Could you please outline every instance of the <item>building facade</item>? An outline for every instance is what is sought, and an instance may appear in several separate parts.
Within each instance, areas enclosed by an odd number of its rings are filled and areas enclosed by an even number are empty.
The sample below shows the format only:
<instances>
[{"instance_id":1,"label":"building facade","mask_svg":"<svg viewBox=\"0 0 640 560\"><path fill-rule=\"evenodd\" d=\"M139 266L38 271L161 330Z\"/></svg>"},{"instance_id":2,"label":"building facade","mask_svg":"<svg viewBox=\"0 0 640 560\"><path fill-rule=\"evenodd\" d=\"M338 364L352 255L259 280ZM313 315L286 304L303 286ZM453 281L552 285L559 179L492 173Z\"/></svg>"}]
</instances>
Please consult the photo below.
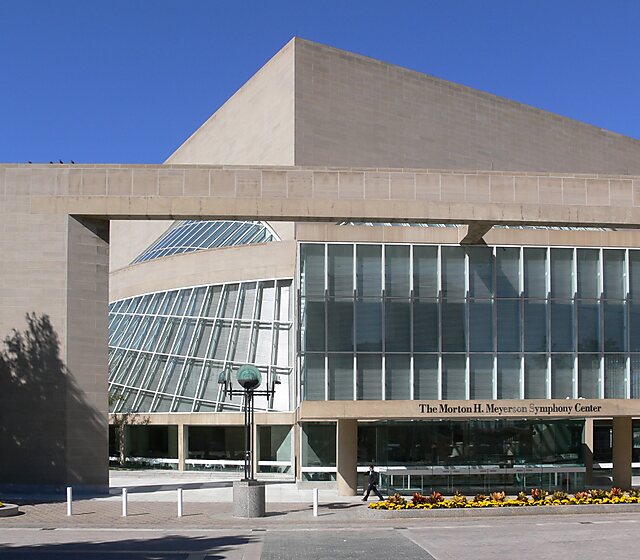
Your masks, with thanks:
<instances>
[{"instance_id":1,"label":"building facade","mask_svg":"<svg viewBox=\"0 0 640 560\"><path fill-rule=\"evenodd\" d=\"M629 485L636 448L633 419L640 411L640 234L617 224L566 222L549 217L543 226L525 218L497 226L504 208L526 203L575 205L588 210L604 203L623 207L638 196L633 174L640 173L640 143L575 121L356 55L295 38L168 159L169 164L281 165L259 183L261 192L278 193L285 175L287 197L310 188L304 166L324 166L312 183L330 199L436 198L450 207L448 220L429 224L397 216L394 222L378 222L372 214L340 222L205 221L183 220L156 225L134 222L112 225L109 324L109 393L113 395L111 413L135 412L150 423L127 428L129 460L170 468L240 471L243 457L242 403L225 395L220 379L232 380L241 364L255 364L276 396L256 402L256 471L312 481L337 481L341 493L354 493L361 484L356 473L376 463L387 491L514 491L535 487L575 490L611 476L616 484ZM491 203L493 213L470 225L456 214L456 204ZM416 169L447 169L436 181ZM292 181L285 166L301 166Z\"/></svg>"}]
</instances>

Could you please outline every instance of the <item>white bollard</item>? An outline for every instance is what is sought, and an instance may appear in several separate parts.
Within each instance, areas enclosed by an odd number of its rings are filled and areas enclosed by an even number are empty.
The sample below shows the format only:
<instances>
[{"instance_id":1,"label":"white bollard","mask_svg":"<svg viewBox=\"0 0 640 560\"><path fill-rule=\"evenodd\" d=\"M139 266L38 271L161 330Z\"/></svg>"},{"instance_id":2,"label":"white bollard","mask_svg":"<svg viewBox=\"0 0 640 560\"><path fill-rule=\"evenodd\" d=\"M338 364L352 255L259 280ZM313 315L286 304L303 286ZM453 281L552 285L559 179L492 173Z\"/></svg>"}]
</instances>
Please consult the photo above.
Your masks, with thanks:
<instances>
[{"instance_id":1,"label":"white bollard","mask_svg":"<svg viewBox=\"0 0 640 560\"><path fill-rule=\"evenodd\" d=\"M67 487L66 491L67 495L67 516L71 516L72 514L72 487Z\"/></svg>"},{"instance_id":2,"label":"white bollard","mask_svg":"<svg viewBox=\"0 0 640 560\"><path fill-rule=\"evenodd\" d=\"M127 489L123 487L122 492L122 516L125 517L127 516Z\"/></svg>"},{"instance_id":3,"label":"white bollard","mask_svg":"<svg viewBox=\"0 0 640 560\"><path fill-rule=\"evenodd\" d=\"M318 496L319 492L317 488L313 488L313 516L316 517L318 516Z\"/></svg>"},{"instance_id":4,"label":"white bollard","mask_svg":"<svg viewBox=\"0 0 640 560\"><path fill-rule=\"evenodd\" d=\"M177 491L177 498L178 502L177 507L177 516L182 518L183 514L183 493L182 488L178 488Z\"/></svg>"}]
</instances>

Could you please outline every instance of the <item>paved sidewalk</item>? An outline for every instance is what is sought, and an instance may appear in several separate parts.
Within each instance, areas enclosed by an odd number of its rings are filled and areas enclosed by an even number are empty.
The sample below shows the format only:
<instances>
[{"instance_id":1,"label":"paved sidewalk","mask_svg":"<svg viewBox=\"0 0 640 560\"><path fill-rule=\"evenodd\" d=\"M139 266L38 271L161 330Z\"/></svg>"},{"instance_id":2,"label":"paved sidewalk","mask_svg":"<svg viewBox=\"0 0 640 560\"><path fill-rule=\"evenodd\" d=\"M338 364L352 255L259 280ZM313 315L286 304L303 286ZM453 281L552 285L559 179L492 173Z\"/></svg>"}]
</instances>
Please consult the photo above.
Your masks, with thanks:
<instances>
[{"instance_id":1,"label":"paved sidewalk","mask_svg":"<svg viewBox=\"0 0 640 560\"><path fill-rule=\"evenodd\" d=\"M134 516L117 521L117 510L86 511L79 509L73 521L95 514L104 527L56 527L46 524L34 528L10 526L0 519L0 558L8 560L332 560L338 558L346 560L388 560L392 558L450 560L470 560L499 558L505 555L522 560L600 560L612 558L634 559L640 549L640 514L576 515L568 514L549 519L532 517L528 518L398 520L372 523L347 516L327 523L328 516L298 523L286 511L282 517L273 516L257 520L241 520L242 526L234 527L196 528L183 525L189 517L178 520L165 518L152 508L162 505L155 501L137 504L149 507L144 512L133 510ZM40 505L39 520L61 520L59 509L49 517ZM205 522L216 522L209 512L201 512ZM141 526L136 528L127 525L134 517ZM142 518L148 520L145 527L141 522Z\"/></svg>"},{"instance_id":2,"label":"paved sidewalk","mask_svg":"<svg viewBox=\"0 0 640 560\"><path fill-rule=\"evenodd\" d=\"M175 502L177 488L183 488L184 501L201 502L232 503L232 480L238 480L239 476L217 473L162 471L111 471L110 476L111 499L119 500L123 488L128 488L131 501L148 501ZM335 484L321 483L314 485L310 483L300 484L289 478L284 480L272 477L260 477L260 481L265 483L266 503L312 503L314 486L319 488L322 500L348 503L354 501L354 497L344 497L338 496Z\"/></svg>"},{"instance_id":3,"label":"paved sidewalk","mask_svg":"<svg viewBox=\"0 0 640 560\"><path fill-rule=\"evenodd\" d=\"M184 502L183 517L177 518L177 502L141 501L130 501L128 505L128 517L122 517L122 510L120 501L93 499L74 502L73 516L66 516L66 503L46 503L20 506L24 515L0 519L0 527L62 528L67 527L79 528L104 527L155 528L185 529L254 528L283 526L316 525L343 527L345 523L360 525L370 523L366 504L324 503L319 509L319 516L314 518L311 504L291 503L267 503L266 517L251 519L233 518L232 513L232 503L224 503Z\"/></svg>"},{"instance_id":4,"label":"paved sidewalk","mask_svg":"<svg viewBox=\"0 0 640 560\"><path fill-rule=\"evenodd\" d=\"M267 516L255 519L241 519L232 517L232 481L211 473L112 472L111 482L114 495L94 498L79 498L74 501L72 517L67 516L64 499L19 501L23 515L0 519L0 558L20 560L103 560L113 558L132 560L155 558L166 560L332 560L336 558L382 560L400 556L406 559L467 560L497 557L509 549L509 557L521 559L601 560L605 558L633 558L627 553L640 549L640 513L575 514L568 507L566 513L549 517L544 515L491 517L479 511L475 517L455 518L438 516L426 519L407 518L401 515L385 520L372 514L360 497L339 497L334 486L321 483L319 516L314 518L312 508L312 485L273 481L267 484ZM122 517L120 490L125 486L129 491L128 517ZM177 487L185 488L183 517L177 518Z\"/></svg>"},{"instance_id":5,"label":"paved sidewalk","mask_svg":"<svg viewBox=\"0 0 640 560\"><path fill-rule=\"evenodd\" d=\"M75 527L182 528L260 527L286 524L325 523L341 526L346 522L367 522L367 506L359 496L338 496L334 484L318 483L320 508L318 517L313 516L312 506L314 485L298 484L292 481L266 481L266 517L250 520L232 518L233 481L218 473L159 471L110 471L111 495L91 498L74 496L72 517L66 516L66 504L64 496L48 497L19 497L14 501L21 506L22 516L3 519L1 527ZM183 488L183 518L177 518L177 488ZM128 517L122 517L122 488L128 488Z\"/></svg>"}]
</instances>

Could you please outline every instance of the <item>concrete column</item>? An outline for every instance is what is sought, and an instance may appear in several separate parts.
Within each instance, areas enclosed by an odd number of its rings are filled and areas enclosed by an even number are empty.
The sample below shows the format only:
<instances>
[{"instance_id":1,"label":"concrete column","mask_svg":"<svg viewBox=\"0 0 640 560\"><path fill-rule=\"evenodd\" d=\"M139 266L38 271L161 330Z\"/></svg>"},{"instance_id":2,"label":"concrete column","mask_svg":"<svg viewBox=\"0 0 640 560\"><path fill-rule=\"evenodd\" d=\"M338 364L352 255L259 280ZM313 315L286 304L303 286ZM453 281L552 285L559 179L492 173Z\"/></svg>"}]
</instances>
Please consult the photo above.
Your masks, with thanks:
<instances>
[{"instance_id":1,"label":"concrete column","mask_svg":"<svg viewBox=\"0 0 640 560\"><path fill-rule=\"evenodd\" d=\"M65 192L69 184L69 170L44 173L27 170L9 169L0 171L0 248L0 351L4 350L4 337L15 338L14 330L23 333L24 346L17 346L18 352L9 354L7 365L10 375L0 375L0 409L2 413L0 436L0 485L20 485L26 491L44 492L73 485L75 492L108 490L108 398L107 394L108 286L109 277L108 222L88 224L71 216L32 214L30 194Z\"/></svg>"},{"instance_id":2,"label":"concrete column","mask_svg":"<svg viewBox=\"0 0 640 560\"><path fill-rule=\"evenodd\" d=\"M632 417L613 417L613 485L620 488L627 489L631 487L632 473Z\"/></svg>"},{"instance_id":3,"label":"concrete column","mask_svg":"<svg viewBox=\"0 0 640 560\"><path fill-rule=\"evenodd\" d=\"M123 425L122 428L124 431L124 452L125 458L133 456L132 449L136 449L134 448L140 449L140 443L139 439L134 443L134 434L131 425ZM148 450L148 446L145 441L144 449Z\"/></svg>"},{"instance_id":4,"label":"concrete column","mask_svg":"<svg viewBox=\"0 0 640 560\"><path fill-rule=\"evenodd\" d=\"M257 478L258 469L259 451L259 447L258 434L259 432L257 424L256 425L255 420L252 427L253 441L253 450L252 461L254 477Z\"/></svg>"},{"instance_id":5,"label":"concrete column","mask_svg":"<svg viewBox=\"0 0 640 560\"><path fill-rule=\"evenodd\" d=\"M593 484L593 446L594 426L594 422L592 418L586 418L584 426L583 459L586 468L585 479L585 484L589 485Z\"/></svg>"},{"instance_id":6,"label":"concrete column","mask_svg":"<svg viewBox=\"0 0 640 560\"><path fill-rule=\"evenodd\" d=\"M183 424L179 424L177 428L178 450L178 467L179 471L185 471L186 459L188 455L188 426Z\"/></svg>"},{"instance_id":7,"label":"concrete column","mask_svg":"<svg viewBox=\"0 0 640 560\"><path fill-rule=\"evenodd\" d=\"M296 480L302 480L301 465L301 427L299 423L294 423L292 428L293 434L292 433L293 459L293 466L294 476Z\"/></svg>"},{"instance_id":8,"label":"concrete column","mask_svg":"<svg viewBox=\"0 0 640 560\"><path fill-rule=\"evenodd\" d=\"M351 496L356 495L357 491L357 420L353 419L337 420L337 476L338 494L342 496Z\"/></svg>"},{"instance_id":9,"label":"concrete column","mask_svg":"<svg viewBox=\"0 0 640 560\"><path fill-rule=\"evenodd\" d=\"M172 458L178 458L178 438L179 426L175 425L176 426L167 426L167 457Z\"/></svg>"},{"instance_id":10,"label":"concrete column","mask_svg":"<svg viewBox=\"0 0 640 560\"><path fill-rule=\"evenodd\" d=\"M66 358L67 384L65 393L66 401L64 414L66 422L65 443L65 477L68 485L102 488L108 487L108 465L106 460L108 449L108 393L107 388L109 267L108 222L80 220L69 216L67 220L67 247L66 326L62 323L60 334L64 350L60 357ZM40 261L47 264L38 273L43 282L40 303L47 298L47 292L43 286L56 283L49 275L51 268L58 270L46 257ZM29 310L39 309L39 305L28 302ZM33 262L38 262L38 256L28 253ZM49 424L44 420L40 425L49 428ZM36 243L35 239L29 244L32 248ZM16 301L21 299L16 292ZM38 481L39 475L31 480Z\"/></svg>"}]
</instances>

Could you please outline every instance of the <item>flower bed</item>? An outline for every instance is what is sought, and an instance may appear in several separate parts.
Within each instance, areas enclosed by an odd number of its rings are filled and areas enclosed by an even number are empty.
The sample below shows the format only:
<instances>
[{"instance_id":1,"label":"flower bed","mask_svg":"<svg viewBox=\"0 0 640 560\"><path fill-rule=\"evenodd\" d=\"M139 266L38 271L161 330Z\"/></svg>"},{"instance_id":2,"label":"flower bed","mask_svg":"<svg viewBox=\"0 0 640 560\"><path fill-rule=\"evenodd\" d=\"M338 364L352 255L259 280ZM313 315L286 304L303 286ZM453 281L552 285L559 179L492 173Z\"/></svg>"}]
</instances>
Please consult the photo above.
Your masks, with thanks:
<instances>
[{"instance_id":1,"label":"flower bed","mask_svg":"<svg viewBox=\"0 0 640 560\"><path fill-rule=\"evenodd\" d=\"M640 490L623 491L618 488L613 488L609 491L596 489L576 493L572 495L559 491L549 494L547 491L533 488L530 495L521 492L515 497L509 497L503 492L493 492L489 495L479 494L470 499L457 491L452 497L447 499L439 492L433 492L429 497L416 492L409 501L398 493L383 501L369 503L369 509L383 510L453 509L462 508L493 508L539 506L547 506L603 504L640 504Z\"/></svg>"}]
</instances>

